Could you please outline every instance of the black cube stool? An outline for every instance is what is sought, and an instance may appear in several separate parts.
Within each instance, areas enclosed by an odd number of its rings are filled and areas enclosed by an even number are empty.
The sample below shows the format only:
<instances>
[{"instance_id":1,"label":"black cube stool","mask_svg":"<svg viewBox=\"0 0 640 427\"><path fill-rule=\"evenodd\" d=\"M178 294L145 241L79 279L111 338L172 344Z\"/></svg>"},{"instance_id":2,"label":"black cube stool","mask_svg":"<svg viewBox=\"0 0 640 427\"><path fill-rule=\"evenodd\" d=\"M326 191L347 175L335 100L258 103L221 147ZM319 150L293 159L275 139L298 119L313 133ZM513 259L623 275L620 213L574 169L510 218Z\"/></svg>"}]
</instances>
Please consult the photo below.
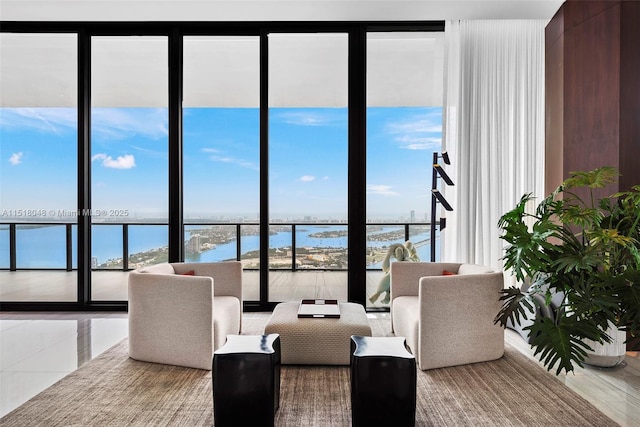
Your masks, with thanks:
<instances>
[{"instance_id":1,"label":"black cube stool","mask_svg":"<svg viewBox=\"0 0 640 427\"><path fill-rule=\"evenodd\" d=\"M214 352L212 373L213 389L214 423L216 427L235 426L274 426L274 416L279 406L281 353L280 348L280 339L277 333L267 335L228 335L225 345Z\"/></svg>"},{"instance_id":2,"label":"black cube stool","mask_svg":"<svg viewBox=\"0 0 640 427\"><path fill-rule=\"evenodd\" d=\"M353 427L368 426L415 426L416 398L416 362L414 356L405 349L405 337L381 337L351 336L351 387L352 423Z\"/></svg>"}]
</instances>

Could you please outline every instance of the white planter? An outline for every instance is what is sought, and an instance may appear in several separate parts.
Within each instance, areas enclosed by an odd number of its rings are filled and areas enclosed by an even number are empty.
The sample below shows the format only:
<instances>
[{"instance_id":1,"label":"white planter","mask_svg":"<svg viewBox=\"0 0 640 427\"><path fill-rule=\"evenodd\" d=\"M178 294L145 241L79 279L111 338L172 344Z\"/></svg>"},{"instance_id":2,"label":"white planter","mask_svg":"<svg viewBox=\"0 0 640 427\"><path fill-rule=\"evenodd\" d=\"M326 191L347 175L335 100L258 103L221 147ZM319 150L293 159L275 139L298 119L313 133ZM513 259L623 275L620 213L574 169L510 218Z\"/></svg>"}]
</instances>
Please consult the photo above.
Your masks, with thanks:
<instances>
[{"instance_id":1,"label":"white planter","mask_svg":"<svg viewBox=\"0 0 640 427\"><path fill-rule=\"evenodd\" d=\"M585 343L594 349L594 352L588 351L584 363L588 365L602 367L614 367L620 364L624 360L626 351L626 346L625 342L626 338L626 332L618 330L612 323L610 327L607 331L607 334L612 338L612 342L603 344L589 340L585 340Z\"/></svg>"}]
</instances>

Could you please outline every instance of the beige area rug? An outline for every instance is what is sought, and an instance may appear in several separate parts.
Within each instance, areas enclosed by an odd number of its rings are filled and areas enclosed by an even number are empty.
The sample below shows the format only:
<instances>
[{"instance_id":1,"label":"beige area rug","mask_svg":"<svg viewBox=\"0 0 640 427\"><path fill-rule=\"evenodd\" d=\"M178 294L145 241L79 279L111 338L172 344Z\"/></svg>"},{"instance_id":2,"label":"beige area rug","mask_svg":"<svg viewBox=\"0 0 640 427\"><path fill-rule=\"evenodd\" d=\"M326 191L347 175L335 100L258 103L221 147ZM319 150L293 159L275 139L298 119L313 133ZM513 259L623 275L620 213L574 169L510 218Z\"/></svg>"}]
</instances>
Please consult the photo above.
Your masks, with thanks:
<instances>
[{"instance_id":1,"label":"beige area rug","mask_svg":"<svg viewBox=\"0 0 640 427\"><path fill-rule=\"evenodd\" d=\"M124 340L1 419L1 426L213 426L212 372L134 361L127 356L127 340ZM508 344L505 355L501 360L464 366L418 372L416 426L613 426L618 425ZM317 367L283 366L281 374L281 404L276 416L276 426L351 426L349 367ZM261 333L267 317L252 314L250 318L243 320L243 334ZM389 322L385 319L370 319L375 336L391 335Z\"/></svg>"}]
</instances>

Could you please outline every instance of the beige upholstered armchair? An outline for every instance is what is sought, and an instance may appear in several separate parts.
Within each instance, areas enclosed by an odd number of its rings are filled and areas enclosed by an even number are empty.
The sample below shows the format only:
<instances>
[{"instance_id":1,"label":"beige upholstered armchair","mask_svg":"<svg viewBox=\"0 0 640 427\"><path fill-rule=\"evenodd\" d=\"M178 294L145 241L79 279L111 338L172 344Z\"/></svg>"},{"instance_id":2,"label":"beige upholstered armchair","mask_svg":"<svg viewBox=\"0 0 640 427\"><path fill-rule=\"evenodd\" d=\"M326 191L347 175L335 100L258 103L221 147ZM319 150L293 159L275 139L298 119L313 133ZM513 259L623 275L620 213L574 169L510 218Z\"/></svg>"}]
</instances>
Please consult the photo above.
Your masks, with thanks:
<instances>
[{"instance_id":1,"label":"beige upholstered armchair","mask_svg":"<svg viewBox=\"0 0 640 427\"><path fill-rule=\"evenodd\" d=\"M224 344L228 334L239 334L241 329L242 307L242 267L240 262L216 262L212 263L164 263L129 272L128 284L129 312L129 354L131 358L144 361L211 370L213 352Z\"/></svg>"},{"instance_id":2,"label":"beige upholstered armchair","mask_svg":"<svg viewBox=\"0 0 640 427\"><path fill-rule=\"evenodd\" d=\"M493 360L502 357L504 350L504 329L493 322L501 306L499 291L503 288L503 274L482 266L456 263L396 262L391 265L391 306L392 328L396 335L405 337L408 345L422 370Z\"/></svg>"}]
</instances>

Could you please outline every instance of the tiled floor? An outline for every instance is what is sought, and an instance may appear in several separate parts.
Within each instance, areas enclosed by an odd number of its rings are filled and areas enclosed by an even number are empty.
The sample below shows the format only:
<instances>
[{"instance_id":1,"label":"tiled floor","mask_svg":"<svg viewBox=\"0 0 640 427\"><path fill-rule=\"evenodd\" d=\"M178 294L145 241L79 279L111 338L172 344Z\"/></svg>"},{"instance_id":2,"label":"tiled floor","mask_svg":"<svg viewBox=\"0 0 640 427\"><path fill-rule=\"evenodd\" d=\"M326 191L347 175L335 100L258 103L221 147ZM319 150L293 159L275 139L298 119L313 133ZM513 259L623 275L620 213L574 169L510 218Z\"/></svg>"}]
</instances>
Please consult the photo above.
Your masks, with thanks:
<instances>
[{"instance_id":1,"label":"tiled floor","mask_svg":"<svg viewBox=\"0 0 640 427\"><path fill-rule=\"evenodd\" d=\"M6 313L0 313L0 416L4 415L89 361L115 344L128 336L128 326L127 313Z\"/></svg>"},{"instance_id":2,"label":"tiled floor","mask_svg":"<svg viewBox=\"0 0 640 427\"><path fill-rule=\"evenodd\" d=\"M92 313L53 313L1 312L0 320L0 417L6 414L68 374L123 339L127 337L127 314L106 312ZM640 355L628 352L625 367L612 369L578 369L575 374L559 376L560 380L591 402L602 411L623 426L640 426ZM506 340L531 357L531 350L516 333L506 330ZM266 316L268 313L246 313L245 316Z\"/></svg>"}]
</instances>

